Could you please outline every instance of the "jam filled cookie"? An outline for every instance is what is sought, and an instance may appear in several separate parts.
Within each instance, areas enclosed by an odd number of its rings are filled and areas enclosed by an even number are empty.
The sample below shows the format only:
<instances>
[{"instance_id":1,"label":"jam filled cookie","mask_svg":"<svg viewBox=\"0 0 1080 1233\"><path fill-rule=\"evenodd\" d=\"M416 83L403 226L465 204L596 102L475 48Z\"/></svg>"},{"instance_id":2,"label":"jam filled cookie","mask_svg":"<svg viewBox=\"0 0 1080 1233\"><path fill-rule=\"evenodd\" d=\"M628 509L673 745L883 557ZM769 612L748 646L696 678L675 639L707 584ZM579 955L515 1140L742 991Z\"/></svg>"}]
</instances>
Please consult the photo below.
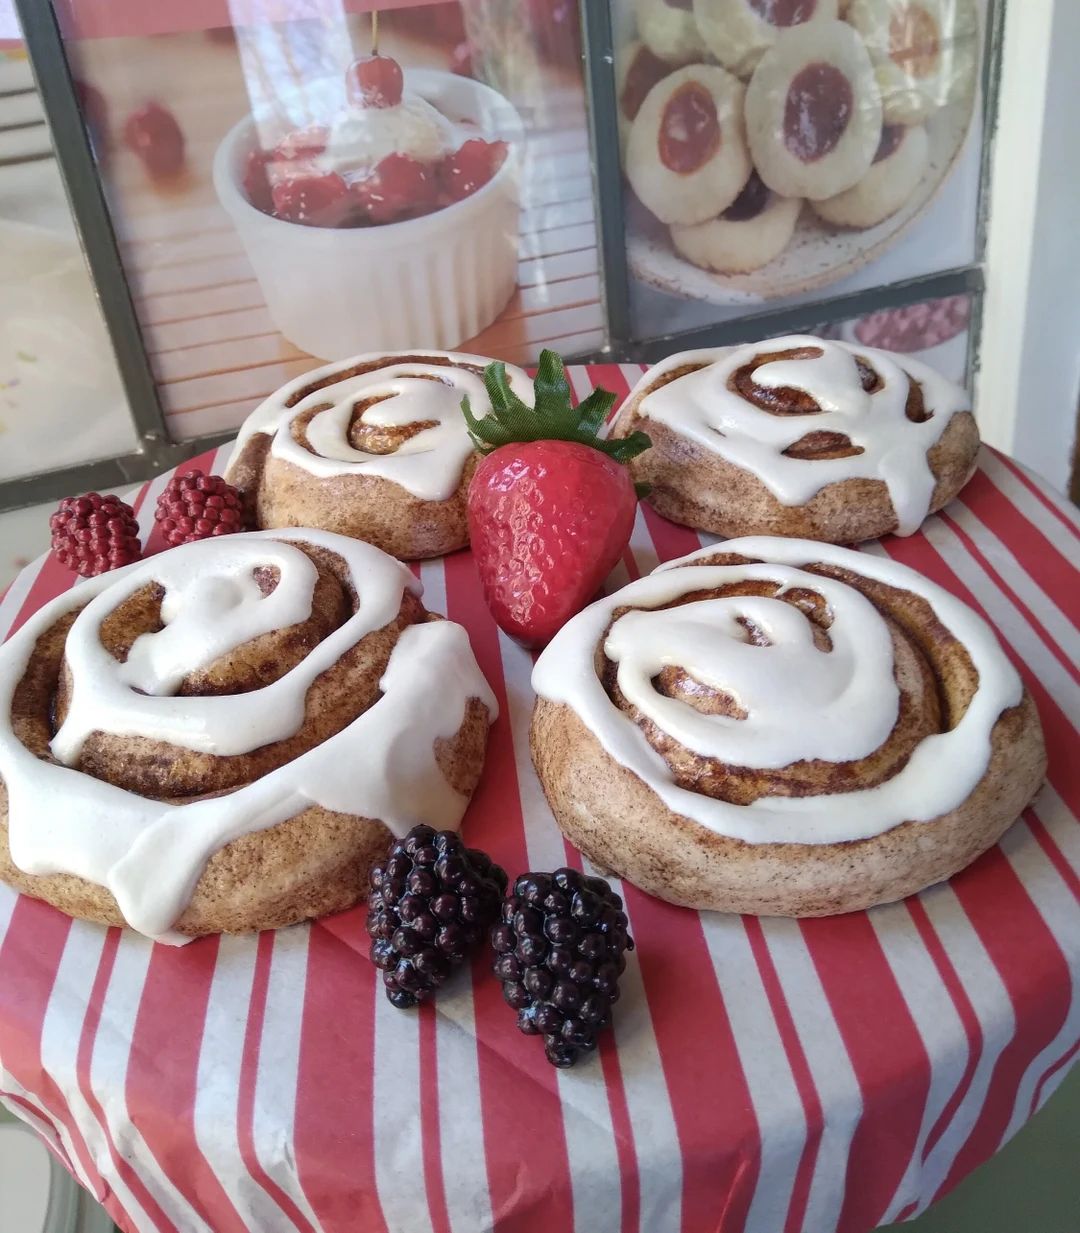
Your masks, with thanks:
<instances>
[{"instance_id":1,"label":"jam filled cookie","mask_svg":"<svg viewBox=\"0 0 1080 1233\"><path fill-rule=\"evenodd\" d=\"M973 88L978 54L978 19L972 0L851 0L848 19L864 40L877 72L886 123L916 124L922 122L942 106L968 98Z\"/></svg>"},{"instance_id":2,"label":"jam filled cookie","mask_svg":"<svg viewBox=\"0 0 1080 1233\"><path fill-rule=\"evenodd\" d=\"M781 33L773 47L762 57L746 91L746 116L748 139L756 168L765 183L782 196L821 199L834 196L856 184L868 172L880 142L882 123L881 98L870 59L862 40L848 24L838 21L797 26Z\"/></svg>"},{"instance_id":3,"label":"jam filled cookie","mask_svg":"<svg viewBox=\"0 0 1080 1233\"><path fill-rule=\"evenodd\" d=\"M824 220L835 225L858 228L868 228L876 225L892 215L908 201L921 181L928 159L928 138L923 126L886 125L872 167L855 186L833 197L811 203L814 211Z\"/></svg>"},{"instance_id":4,"label":"jam filled cookie","mask_svg":"<svg viewBox=\"0 0 1080 1233\"><path fill-rule=\"evenodd\" d=\"M912 535L928 515L951 501L973 473L980 439L965 391L930 368L909 357L809 336L790 336L761 343L676 353L649 371L630 394L612 430L615 437L641 429L649 435L653 446L630 463L635 481L651 485L647 499L665 518L718 535L773 534L849 544L889 534Z\"/></svg>"},{"instance_id":5,"label":"jam filled cookie","mask_svg":"<svg viewBox=\"0 0 1080 1233\"><path fill-rule=\"evenodd\" d=\"M749 76L766 50L775 42L779 32L799 24L815 24L835 20L838 14L837 0L694 0L694 13L701 36L708 48L724 66L741 77Z\"/></svg>"},{"instance_id":6,"label":"jam filled cookie","mask_svg":"<svg viewBox=\"0 0 1080 1233\"><path fill-rule=\"evenodd\" d=\"M802 205L801 199L784 198L772 193L754 171L736 201L716 218L700 224L671 226L671 235L674 248L694 265L721 273L735 274L751 272L769 263L783 251L791 240Z\"/></svg>"},{"instance_id":7,"label":"jam filled cookie","mask_svg":"<svg viewBox=\"0 0 1080 1233\"><path fill-rule=\"evenodd\" d=\"M629 135L630 127L647 95L655 85L678 69L685 66L685 62L673 62L661 59L640 41L633 41L616 51L616 86L620 140L624 148Z\"/></svg>"},{"instance_id":8,"label":"jam filled cookie","mask_svg":"<svg viewBox=\"0 0 1080 1233\"><path fill-rule=\"evenodd\" d=\"M692 11L692 0L637 0L636 7L637 24L640 38L655 55L664 60L676 62L684 62L703 57L706 50Z\"/></svg>"},{"instance_id":9,"label":"jam filled cookie","mask_svg":"<svg viewBox=\"0 0 1080 1233\"><path fill-rule=\"evenodd\" d=\"M715 217L735 201L752 171L745 138L743 115L745 88L732 74L717 66L692 65L675 72L655 85L644 99L630 129L626 155L626 174L636 195L655 216L665 223L699 223Z\"/></svg>"}]
</instances>

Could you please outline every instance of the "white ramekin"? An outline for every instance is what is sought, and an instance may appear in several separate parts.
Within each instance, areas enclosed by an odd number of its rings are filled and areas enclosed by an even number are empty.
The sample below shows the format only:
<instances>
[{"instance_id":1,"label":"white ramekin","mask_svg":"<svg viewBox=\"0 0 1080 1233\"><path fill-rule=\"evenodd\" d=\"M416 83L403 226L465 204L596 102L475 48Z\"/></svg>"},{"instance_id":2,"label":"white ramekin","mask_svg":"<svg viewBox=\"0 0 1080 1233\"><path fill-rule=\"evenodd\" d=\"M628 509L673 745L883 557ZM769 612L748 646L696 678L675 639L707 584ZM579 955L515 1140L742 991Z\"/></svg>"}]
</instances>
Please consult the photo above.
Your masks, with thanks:
<instances>
[{"instance_id":1,"label":"white ramekin","mask_svg":"<svg viewBox=\"0 0 1080 1233\"><path fill-rule=\"evenodd\" d=\"M341 360L357 353L425 347L451 351L489 325L512 296L517 280L519 211L518 168L524 128L515 108L501 95L482 83L442 71L409 70L409 86L451 119L474 123L486 139L503 139L510 146L508 157L493 178L472 196L423 217L371 227L334 229L305 226L263 214L247 201L241 186L247 154L256 146L255 122L250 116L237 123L220 142L212 174L219 199L235 225L279 331L297 347L323 360Z\"/></svg>"}]
</instances>

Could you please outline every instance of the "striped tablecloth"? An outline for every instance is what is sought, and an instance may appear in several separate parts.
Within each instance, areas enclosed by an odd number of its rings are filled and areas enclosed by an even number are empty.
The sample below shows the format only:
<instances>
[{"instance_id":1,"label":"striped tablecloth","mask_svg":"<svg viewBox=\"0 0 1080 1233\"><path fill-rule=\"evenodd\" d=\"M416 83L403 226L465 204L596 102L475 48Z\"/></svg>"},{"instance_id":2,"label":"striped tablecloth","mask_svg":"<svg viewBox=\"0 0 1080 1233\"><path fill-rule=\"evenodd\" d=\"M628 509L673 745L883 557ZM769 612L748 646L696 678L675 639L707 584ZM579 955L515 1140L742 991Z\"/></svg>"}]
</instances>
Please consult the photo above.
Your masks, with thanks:
<instances>
[{"instance_id":1,"label":"striped tablecloth","mask_svg":"<svg viewBox=\"0 0 1080 1233\"><path fill-rule=\"evenodd\" d=\"M1080 793L1077 514L1009 461L988 452L960 499L913 537L869 546L925 573L979 609L996 628L1037 702L1050 746L1049 784L998 846L948 884L873 912L802 922L690 913L622 885L636 942L613 1026L594 1060L566 1073L550 1068L535 1040L521 1037L484 957L420 1012L397 1012L385 1000L368 958L363 910L274 934L206 939L179 950L78 922L0 887L0 1085L6 1104L42 1132L61 1159L127 1231L480 1233L633 1233L856 1233L919 1212L1002 1145L1049 1096L1080 1050ZM552 822L528 759L530 656L496 630L482 602L468 553L420 566L429 606L464 624L503 708L465 832L513 872L579 862ZM700 545L699 537L642 509L613 586ZM0 606L0 629L13 628L72 579L48 558L26 569ZM595 381L624 393L637 368L573 369L579 396ZM164 477L139 492L140 521L147 530Z\"/></svg>"}]
</instances>

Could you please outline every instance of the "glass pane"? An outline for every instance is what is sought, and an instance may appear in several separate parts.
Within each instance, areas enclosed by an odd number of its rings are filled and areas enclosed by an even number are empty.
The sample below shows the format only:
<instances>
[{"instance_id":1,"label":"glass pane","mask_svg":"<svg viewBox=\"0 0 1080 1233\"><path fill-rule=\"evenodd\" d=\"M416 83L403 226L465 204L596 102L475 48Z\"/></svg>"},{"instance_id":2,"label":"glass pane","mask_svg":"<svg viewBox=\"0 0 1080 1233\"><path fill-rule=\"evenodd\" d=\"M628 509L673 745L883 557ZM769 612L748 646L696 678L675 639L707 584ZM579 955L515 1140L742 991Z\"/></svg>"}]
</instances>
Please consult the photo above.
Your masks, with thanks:
<instances>
[{"instance_id":1,"label":"glass pane","mask_svg":"<svg viewBox=\"0 0 1080 1233\"><path fill-rule=\"evenodd\" d=\"M48 129L25 54L17 38L0 40L0 481L130 452L137 443L110 344L76 235Z\"/></svg>"},{"instance_id":2,"label":"glass pane","mask_svg":"<svg viewBox=\"0 0 1080 1233\"><path fill-rule=\"evenodd\" d=\"M105 0L67 0L57 6L73 72L85 86L85 115L96 137L103 180L172 435L187 438L232 428L280 384L324 361L385 350L460 349L527 363L547 344L571 355L595 351L604 341L577 8L570 0L493 0L372 6L333 0L234 0L229 4L123 6Z\"/></svg>"},{"instance_id":3,"label":"glass pane","mask_svg":"<svg viewBox=\"0 0 1080 1233\"><path fill-rule=\"evenodd\" d=\"M990 14L982 0L612 0L634 336L644 338L700 327L786 304L799 304L970 265L975 259L982 144L980 61Z\"/></svg>"}]
</instances>

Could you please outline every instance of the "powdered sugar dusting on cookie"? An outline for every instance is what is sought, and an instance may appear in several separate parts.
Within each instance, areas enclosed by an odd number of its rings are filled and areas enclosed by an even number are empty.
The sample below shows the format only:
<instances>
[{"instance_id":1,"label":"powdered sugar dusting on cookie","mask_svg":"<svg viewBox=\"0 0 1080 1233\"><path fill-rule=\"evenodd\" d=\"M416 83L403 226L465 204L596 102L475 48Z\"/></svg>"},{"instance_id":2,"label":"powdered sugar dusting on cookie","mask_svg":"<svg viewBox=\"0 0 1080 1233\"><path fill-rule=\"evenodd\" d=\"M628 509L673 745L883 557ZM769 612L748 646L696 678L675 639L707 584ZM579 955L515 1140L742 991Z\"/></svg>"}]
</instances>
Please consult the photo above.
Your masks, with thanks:
<instances>
[{"instance_id":1,"label":"powdered sugar dusting on cookie","mask_svg":"<svg viewBox=\"0 0 1080 1233\"><path fill-rule=\"evenodd\" d=\"M663 424L756 476L784 506L802 506L827 485L854 478L878 479L886 485L898 520L897 534L915 533L929 512L936 481L926 456L957 412L971 408L965 391L927 366L907 356L806 336L790 336L759 344L694 351L673 355L647 373L640 388L648 389L664 373L691 363L703 366L645 394L638 406L639 413ZM799 414L772 414L744 398L734 386L733 376L763 353L812 350L806 358L777 359L758 366L752 375L755 384L768 389L793 388L811 396L821 410ZM862 452L852 456L832 459L790 457L784 452L812 432L840 433ZM906 409L912 381L918 382L928 417L920 423L907 418ZM873 392L865 391L856 358L863 358L880 378Z\"/></svg>"}]
</instances>

